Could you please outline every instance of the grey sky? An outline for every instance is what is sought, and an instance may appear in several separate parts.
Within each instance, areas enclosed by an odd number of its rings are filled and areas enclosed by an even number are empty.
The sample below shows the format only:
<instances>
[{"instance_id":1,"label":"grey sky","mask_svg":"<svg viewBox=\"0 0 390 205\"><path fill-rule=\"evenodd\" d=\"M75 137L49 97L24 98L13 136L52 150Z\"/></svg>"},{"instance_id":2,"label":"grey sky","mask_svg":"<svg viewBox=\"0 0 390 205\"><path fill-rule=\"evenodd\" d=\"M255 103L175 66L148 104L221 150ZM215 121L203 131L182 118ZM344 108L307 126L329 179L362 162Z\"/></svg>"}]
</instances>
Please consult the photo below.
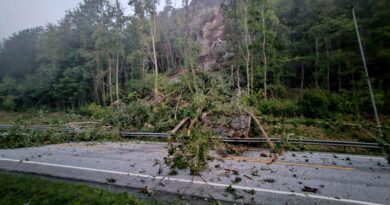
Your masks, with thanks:
<instances>
[{"instance_id":1,"label":"grey sky","mask_svg":"<svg viewBox=\"0 0 390 205\"><path fill-rule=\"evenodd\" d=\"M48 23L56 23L65 15L65 11L76 7L78 3L84 0L0 0L0 40L9 36L13 33L24 29L38 26L42 26ZM173 0L173 5L179 6L181 0ZM120 0L122 3L122 5L127 7L128 0ZM161 4L159 7L159 11L163 8L165 0L161 0Z\"/></svg>"}]
</instances>

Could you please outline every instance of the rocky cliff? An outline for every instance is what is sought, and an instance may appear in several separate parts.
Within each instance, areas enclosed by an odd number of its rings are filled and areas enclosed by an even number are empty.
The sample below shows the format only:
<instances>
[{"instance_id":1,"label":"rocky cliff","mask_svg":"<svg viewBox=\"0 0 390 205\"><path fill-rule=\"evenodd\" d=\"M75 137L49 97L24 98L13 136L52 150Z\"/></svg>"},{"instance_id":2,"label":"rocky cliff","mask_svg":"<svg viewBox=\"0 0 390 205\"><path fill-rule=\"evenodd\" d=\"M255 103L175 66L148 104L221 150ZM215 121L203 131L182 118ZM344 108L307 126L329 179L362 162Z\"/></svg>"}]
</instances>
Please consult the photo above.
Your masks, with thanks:
<instances>
[{"instance_id":1,"label":"rocky cliff","mask_svg":"<svg viewBox=\"0 0 390 205\"><path fill-rule=\"evenodd\" d=\"M201 43L200 62L203 68L207 70L211 70L215 68L218 59L220 55L225 49L226 46L223 40L224 28L223 20L223 16L219 7L217 7L213 17L209 22L206 22L202 29L202 35L200 39Z\"/></svg>"}]
</instances>

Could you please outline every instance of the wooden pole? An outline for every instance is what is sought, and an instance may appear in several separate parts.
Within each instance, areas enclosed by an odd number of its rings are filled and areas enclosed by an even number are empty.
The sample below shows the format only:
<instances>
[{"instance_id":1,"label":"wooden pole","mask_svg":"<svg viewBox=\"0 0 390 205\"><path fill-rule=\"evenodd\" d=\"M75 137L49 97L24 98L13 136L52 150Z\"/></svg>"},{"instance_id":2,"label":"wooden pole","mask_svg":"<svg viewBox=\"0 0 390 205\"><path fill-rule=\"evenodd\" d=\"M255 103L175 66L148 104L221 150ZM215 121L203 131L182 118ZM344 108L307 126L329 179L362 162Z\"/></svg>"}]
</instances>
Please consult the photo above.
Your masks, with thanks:
<instances>
[{"instance_id":1,"label":"wooden pole","mask_svg":"<svg viewBox=\"0 0 390 205\"><path fill-rule=\"evenodd\" d=\"M362 45L359 31L358 26L356 19L354 7L352 7L352 13L356 31L357 36L360 50L361 56L363 63L365 71L367 82L369 88L370 96L374 112L378 129L380 134L380 137L383 137L383 135L381 127L381 123L380 123L378 114L376 106L375 100L372 89L368 71L366 63L364 51Z\"/></svg>"}]
</instances>

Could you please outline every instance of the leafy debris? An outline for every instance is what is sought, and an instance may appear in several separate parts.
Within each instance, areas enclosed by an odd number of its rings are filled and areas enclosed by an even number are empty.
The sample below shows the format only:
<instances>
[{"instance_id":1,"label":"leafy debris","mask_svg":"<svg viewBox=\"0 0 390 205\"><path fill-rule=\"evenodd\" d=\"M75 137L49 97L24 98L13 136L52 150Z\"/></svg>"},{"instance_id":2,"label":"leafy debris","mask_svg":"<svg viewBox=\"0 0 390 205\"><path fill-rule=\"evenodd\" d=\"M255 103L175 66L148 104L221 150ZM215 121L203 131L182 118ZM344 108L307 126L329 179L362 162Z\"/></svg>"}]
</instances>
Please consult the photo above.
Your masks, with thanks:
<instances>
[{"instance_id":1,"label":"leafy debris","mask_svg":"<svg viewBox=\"0 0 390 205\"><path fill-rule=\"evenodd\" d=\"M107 178L106 181L110 183L115 183L116 181L116 179L114 178Z\"/></svg>"},{"instance_id":2,"label":"leafy debris","mask_svg":"<svg viewBox=\"0 0 390 205\"><path fill-rule=\"evenodd\" d=\"M311 187L307 186L305 186L301 189L304 193L305 192L317 193L318 191L318 189L316 188Z\"/></svg>"}]
</instances>

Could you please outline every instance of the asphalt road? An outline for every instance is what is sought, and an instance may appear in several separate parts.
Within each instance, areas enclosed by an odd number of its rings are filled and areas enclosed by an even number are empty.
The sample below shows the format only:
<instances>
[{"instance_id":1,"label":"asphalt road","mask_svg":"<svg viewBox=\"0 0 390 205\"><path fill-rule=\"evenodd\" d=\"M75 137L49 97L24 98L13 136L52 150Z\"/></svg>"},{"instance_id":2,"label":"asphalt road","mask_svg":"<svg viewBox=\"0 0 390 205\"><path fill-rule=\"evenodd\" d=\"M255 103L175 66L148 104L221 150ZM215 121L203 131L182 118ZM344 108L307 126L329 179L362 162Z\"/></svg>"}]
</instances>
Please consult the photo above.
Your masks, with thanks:
<instances>
[{"instance_id":1,"label":"asphalt road","mask_svg":"<svg viewBox=\"0 0 390 205\"><path fill-rule=\"evenodd\" d=\"M384 204L390 204L390 167L384 158L380 157L348 155L324 153L290 152L285 153L274 163L270 165L265 164L269 158L261 157L258 151L249 151L240 156L228 156L222 160L215 160L209 164L209 169L203 172L201 177L194 177L190 175L188 170L180 170L177 176L167 176L169 169L163 164L163 159L167 154L166 143L127 142L125 143L73 143L31 148L0 150L0 169L14 171L37 174L68 179L110 184L142 190L146 187L153 191L188 196L195 196L203 198L240 203L259 204ZM232 184L235 193L226 192L226 188ZM237 170L235 174L232 170Z\"/></svg>"}]
</instances>

